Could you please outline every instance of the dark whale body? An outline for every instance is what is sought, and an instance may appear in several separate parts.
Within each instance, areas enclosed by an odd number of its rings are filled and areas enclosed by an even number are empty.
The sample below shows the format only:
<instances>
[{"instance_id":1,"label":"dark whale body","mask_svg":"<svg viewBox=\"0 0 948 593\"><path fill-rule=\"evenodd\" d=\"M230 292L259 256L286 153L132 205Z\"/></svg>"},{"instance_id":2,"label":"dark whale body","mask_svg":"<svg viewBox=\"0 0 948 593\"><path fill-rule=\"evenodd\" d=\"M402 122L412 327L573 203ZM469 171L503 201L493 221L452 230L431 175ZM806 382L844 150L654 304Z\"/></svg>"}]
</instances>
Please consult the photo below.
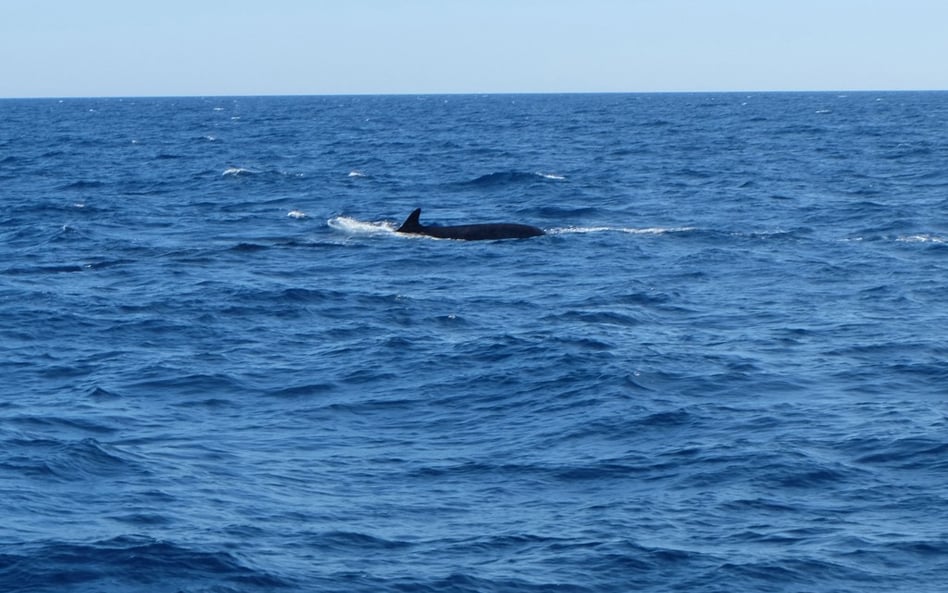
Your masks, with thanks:
<instances>
[{"instance_id":1,"label":"dark whale body","mask_svg":"<svg viewBox=\"0 0 948 593\"><path fill-rule=\"evenodd\" d=\"M511 223L488 223L448 226L426 226L421 224L419 220L421 209L419 208L414 210L396 231L400 233L417 234L439 238L463 240L491 240L534 237L544 235L544 231L536 227L528 225Z\"/></svg>"}]
</instances>

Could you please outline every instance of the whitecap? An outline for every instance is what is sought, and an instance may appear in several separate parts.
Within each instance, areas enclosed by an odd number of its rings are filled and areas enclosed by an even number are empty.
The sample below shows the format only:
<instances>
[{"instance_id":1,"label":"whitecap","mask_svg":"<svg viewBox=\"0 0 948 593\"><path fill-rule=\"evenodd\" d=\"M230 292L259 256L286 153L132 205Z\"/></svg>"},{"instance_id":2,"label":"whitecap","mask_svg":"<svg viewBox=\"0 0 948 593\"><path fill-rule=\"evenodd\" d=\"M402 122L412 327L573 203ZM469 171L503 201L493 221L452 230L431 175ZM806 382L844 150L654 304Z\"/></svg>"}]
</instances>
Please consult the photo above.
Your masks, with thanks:
<instances>
[{"instance_id":1,"label":"whitecap","mask_svg":"<svg viewBox=\"0 0 948 593\"><path fill-rule=\"evenodd\" d=\"M897 237L897 242L918 243L931 243L942 244L948 242L945 238L935 236L928 234L918 234L914 235Z\"/></svg>"},{"instance_id":2,"label":"whitecap","mask_svg":"<svg viewBox=\"0 0 948 593\"><path fill-rule=\"evenodd\" d=\"M222 176L238 176L238 175L254 173L254 171L248 169L237 167L230 167L223 171Z\"/></svg>"},{"instance_id":3,"label":"whitecap","mask_svg":"<svg viewBox=\"0 0 948 593\"><path fill-rule=\"evenodd\" d=\"M366 174L361 171L357 170L353 170L348 173L348 177L353 178L362 177L366 177Z\"/></svg>"},{"instance_id":4,"label":"whitecap","mask_svg":"<svg viewBox=\"0 0 948 593\"><path fill-rule=\"evenodd\" d=\"M536 172L536 176L537 175L545 179L552 180L565 180L566 178L565 176L554 174L549 174L540 172Z\"/></svg>"},{"instance_id":5,"label":"whitecap","mask_svg":"<svg viewBox=\"0 0 948 593\"><path fill-rule=\"evenodd\" d=\"M295 209L288 212L287 216L296 219L300 219L308 217L302 210Z\"/></svg>"}]
</instances>

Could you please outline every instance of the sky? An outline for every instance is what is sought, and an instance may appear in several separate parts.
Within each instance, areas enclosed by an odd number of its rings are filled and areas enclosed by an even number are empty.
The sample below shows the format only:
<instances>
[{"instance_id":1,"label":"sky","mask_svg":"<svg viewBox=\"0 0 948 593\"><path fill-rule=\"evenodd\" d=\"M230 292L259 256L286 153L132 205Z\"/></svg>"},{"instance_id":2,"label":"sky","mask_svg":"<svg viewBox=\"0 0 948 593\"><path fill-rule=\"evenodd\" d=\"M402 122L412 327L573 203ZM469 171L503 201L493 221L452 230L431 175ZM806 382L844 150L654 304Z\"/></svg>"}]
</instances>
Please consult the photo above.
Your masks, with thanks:
<instances>
[{"instance_id":1,"label":"sky","mask_svg":"<svg viewBox=\"0 0 948 593\"><path fill-rule=\"evenodd\" d=\"M37 97L449 93L782 91L803 90L948 90L948 0L211 0L0 0L0 98Z\"/></svg>"}]
</instances>

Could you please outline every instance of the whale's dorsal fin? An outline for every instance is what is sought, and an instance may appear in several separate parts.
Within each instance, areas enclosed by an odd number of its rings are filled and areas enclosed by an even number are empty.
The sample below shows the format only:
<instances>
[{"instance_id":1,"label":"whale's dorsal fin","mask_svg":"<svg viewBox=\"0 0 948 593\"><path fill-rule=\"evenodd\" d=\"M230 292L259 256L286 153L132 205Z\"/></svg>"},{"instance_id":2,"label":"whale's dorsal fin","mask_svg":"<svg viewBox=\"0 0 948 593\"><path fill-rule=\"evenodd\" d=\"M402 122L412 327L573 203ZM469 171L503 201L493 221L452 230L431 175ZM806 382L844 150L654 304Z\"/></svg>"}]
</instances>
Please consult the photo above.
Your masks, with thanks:
<instances>
[{"instance_id":1,"label":"whale's dorsal fin","mask_svg":"<svg viewBox=\"0 0 948 593\"><path fill-rule=\"evenodd\" d=\"M417 208L408 216L404 222L395 232L410 233L418 233L422 231L422 226L419 220L421 208Z\"/></svg>"}]
</instances>

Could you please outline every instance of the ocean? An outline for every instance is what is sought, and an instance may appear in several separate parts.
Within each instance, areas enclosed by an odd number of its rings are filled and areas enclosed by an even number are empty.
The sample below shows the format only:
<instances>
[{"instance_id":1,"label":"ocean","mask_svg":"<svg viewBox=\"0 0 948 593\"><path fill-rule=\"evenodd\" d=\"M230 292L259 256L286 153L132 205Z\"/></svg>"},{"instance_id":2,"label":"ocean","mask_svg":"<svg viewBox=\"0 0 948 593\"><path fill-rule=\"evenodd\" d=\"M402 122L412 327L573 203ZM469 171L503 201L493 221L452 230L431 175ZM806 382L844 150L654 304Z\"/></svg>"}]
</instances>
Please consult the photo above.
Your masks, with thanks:
<instances>
[{"instance_id":1,"label":"ocean","mask_svg":"<svg viewBox=\"0 0 948 593\"><path fill-rule=\"evenodd\" d=\"M43 99L0 100L0 590L7 593L506 592L948 592L948 96L946 92L620 94ZM420 206L425 224L512 222L541 227L544 237L467 242L394 233L408 214Z\"/></svg>"}]
</instances>

